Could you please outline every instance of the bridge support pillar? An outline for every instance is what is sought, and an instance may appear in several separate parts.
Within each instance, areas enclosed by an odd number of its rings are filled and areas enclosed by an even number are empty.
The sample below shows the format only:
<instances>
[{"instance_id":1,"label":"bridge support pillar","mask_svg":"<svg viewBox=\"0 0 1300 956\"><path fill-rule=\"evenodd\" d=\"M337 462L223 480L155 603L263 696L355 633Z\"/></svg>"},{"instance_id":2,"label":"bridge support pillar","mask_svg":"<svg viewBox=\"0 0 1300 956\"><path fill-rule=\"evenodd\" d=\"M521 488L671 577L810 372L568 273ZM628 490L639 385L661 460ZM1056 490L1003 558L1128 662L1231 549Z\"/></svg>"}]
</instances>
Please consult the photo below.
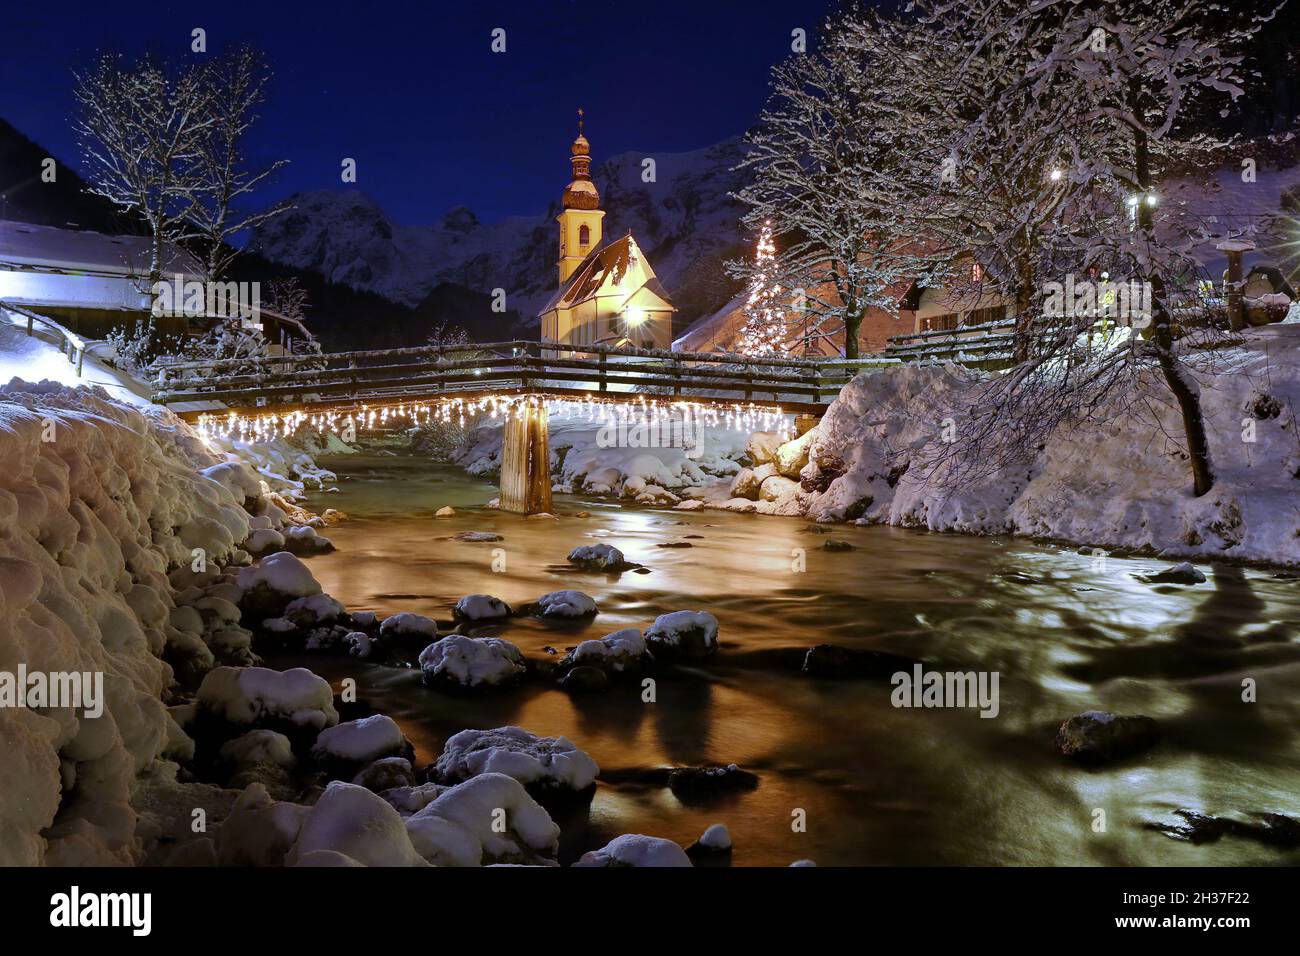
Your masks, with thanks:
<instances>
[{"instance_id":1,"label":"bridge support pillar","mask_svg":"<svg viewBox=\"0 0 1300 956\"><path fill-rule=\"evenodd\" d=\"M546 406L521 403L506 420L504 427L503 453L500 474L500 510L526 515L552 511L551 482L549 470L548 413Z\"/></svg>"}]
</instances>

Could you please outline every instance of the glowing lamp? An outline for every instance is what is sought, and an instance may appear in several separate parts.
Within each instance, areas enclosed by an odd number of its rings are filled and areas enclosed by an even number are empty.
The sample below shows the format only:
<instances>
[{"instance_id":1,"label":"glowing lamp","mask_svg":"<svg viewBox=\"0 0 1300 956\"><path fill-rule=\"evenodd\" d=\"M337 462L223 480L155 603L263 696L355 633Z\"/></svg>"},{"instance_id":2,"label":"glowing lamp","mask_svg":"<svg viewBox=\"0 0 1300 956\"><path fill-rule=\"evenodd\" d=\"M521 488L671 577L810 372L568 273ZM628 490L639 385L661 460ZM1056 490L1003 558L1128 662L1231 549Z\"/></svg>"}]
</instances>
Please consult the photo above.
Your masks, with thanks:
<instances>
[{"instance_id":1,"label":"glowing lamp","mask_svg":"<svg viewBox=\"0 0 1300 956\"><path fill-rule=\"evenodd\" d=\"M645 312L640 308L635 307L627 309L626 320L630 327L635 327L640 325L645 321L646 317Z\"/></svg>"}]
</instances>

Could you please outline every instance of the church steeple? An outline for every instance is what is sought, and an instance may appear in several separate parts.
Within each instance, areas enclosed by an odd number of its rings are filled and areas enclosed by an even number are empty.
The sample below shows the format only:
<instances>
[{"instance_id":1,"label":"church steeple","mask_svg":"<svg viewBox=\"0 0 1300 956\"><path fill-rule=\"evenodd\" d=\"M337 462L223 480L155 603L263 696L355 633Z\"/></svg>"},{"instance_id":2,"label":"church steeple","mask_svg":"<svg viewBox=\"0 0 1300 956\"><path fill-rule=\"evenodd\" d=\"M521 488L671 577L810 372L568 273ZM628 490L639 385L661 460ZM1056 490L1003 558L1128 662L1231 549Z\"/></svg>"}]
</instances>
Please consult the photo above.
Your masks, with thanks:
<instances>
[{"instance_id":1,"label":"church steeple","mask_svg":"<svg viewBox=\"0 0 1300 956\"><path fill-rule=\"evenodd\" d=\"M563 193L562 204L564 208L592 210L598 208L600 203L599 193L590 178L590 145L583 132L584 122L584 111L579 107L578 134L571 147L572 181Z\"/></svg>"},{"instance_id":2,"label":"church steeple","mask_svg":"<svg viewBox=\"0 0 1300 956\"><path fill-rule=\"evenodd\" d=\"M578 133L570 149L570 161L572 169L572 179L562 195L562 212L557 218L560 228L560 255L558 263L559 284L563 285L591 251L601 247L603 211L599 209L600 197L597 189L590 177L590 145L584 134L584 111L579 107Z\"/></svg>"}]
</instances>

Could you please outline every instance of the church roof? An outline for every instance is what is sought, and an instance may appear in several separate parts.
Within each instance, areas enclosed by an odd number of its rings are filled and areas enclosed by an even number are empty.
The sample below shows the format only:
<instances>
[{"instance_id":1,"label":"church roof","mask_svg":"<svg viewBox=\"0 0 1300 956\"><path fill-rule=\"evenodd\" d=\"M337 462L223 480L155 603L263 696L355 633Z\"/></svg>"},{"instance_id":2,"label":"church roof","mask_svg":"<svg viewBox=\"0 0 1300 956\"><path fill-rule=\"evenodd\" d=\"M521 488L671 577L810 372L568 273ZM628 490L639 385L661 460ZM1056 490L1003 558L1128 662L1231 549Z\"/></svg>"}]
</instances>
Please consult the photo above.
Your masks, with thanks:
<instances>
[{"instance_id":1,"label":"church roof","mask_svg":"<svg viewBox=\"0 0 1300 956\"><path fill-rule=\"evenodd\" d=\"M569 309L598 296L622 295L627 302L643 288L655 294L671 306L671 299L655 274L629 231L626 235L590 252L542 309L542 314L558 308Z\"/></svg>"}]
</instances>

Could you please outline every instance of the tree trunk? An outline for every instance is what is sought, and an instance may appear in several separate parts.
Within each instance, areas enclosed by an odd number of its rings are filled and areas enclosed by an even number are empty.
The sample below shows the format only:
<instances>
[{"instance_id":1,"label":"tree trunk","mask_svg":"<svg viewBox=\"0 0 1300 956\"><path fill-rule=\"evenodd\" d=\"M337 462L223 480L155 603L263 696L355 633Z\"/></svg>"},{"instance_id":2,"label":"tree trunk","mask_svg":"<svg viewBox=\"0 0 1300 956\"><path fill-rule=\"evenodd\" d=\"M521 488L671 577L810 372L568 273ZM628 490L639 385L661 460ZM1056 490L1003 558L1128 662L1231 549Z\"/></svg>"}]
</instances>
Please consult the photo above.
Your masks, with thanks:
<instances>
[{"instance_id":1,"label":"tree trunk","mask_svg":"<svg viewBox=\"0 0 1300 956\"><path fill-rule=\"evenodd\" d=\"M845 358L856 359L860 357L858 336L863 316L861 310L850 313L846 312L844 319L845 337Z\"/></svg>"},{"instance_id":2,"label":"tree trunk","mask_svg":"<svg viewBox=\"0 0 1300 956\"><path fill-rule=\"evenodd\" d=\"M1029 360L1030 355L1032 323L1030 311L1032 303L1032 268L1028 260L1028 250L1022 250L1017 263L1017 282L1015 292L1014 364L1020 365Z\"/></svg>"},{"instance_id":3,"label":"tree trunk","mask_svg":"<svg viewBox=\"0 0 1300 956\"><path fill-rule=\"evenodd\" d=\"M1187 375L1186 366L1175 356L1171 314L1167 308L1163 278L1160 274L1146 277L1152 288L1152 341L1163 376L1180 409L1194 485L1194 493L1198 498L1209 492L1214 484L1207 434L1197 386ZM1141 190L1137 204L1137 226L1148 238L1153 245L1154 217L1152 206L1146 200L1152 189L1148 145L1145 132L1136 132L1136 178Z\"/></svg>"}]
</instances>

